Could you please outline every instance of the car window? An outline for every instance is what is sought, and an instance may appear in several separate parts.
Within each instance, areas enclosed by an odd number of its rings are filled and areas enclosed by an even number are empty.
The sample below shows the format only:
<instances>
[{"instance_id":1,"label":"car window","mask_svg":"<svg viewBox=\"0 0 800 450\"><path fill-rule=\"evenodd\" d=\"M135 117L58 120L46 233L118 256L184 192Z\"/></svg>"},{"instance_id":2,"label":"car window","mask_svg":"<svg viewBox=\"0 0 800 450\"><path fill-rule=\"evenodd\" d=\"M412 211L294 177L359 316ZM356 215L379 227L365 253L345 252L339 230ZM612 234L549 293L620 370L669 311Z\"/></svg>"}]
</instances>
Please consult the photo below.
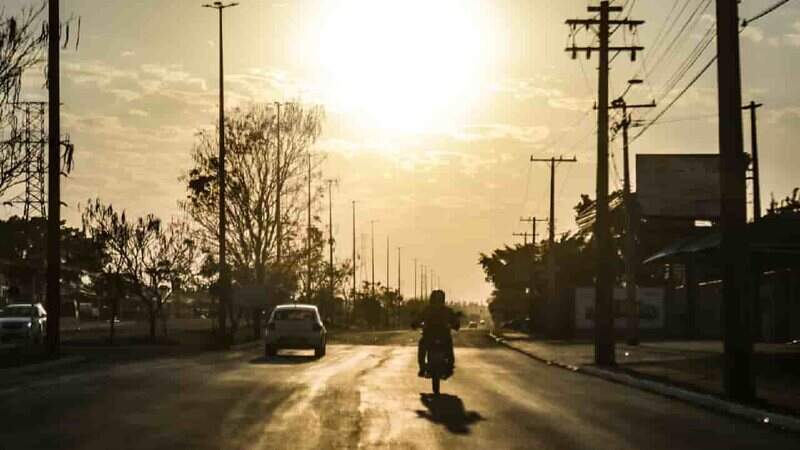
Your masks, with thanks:
<instances>
[{"instance_id":1,"label":"car window","mask_svg":"<svg viewBox=\"0 0 800 450\"><path fill-rule=\"evenodd\" d=\"M286 310L277 310L275 313L274 320L291 321L316 321L316 316L315 312L311 310L288 309Z\"/></svg>"},{"instance_id":2,"label":"car window","mask_svg":"<svg viewBox=\"0 0 800 450\"><path fill-rule=\"evenodd\" d=\"M27 306L17 306L15 307L8 307L4 309L0 310L0 317L12 318L16 318L29 317L32 315L34 308Z\"/></svg>"}]
</instances>

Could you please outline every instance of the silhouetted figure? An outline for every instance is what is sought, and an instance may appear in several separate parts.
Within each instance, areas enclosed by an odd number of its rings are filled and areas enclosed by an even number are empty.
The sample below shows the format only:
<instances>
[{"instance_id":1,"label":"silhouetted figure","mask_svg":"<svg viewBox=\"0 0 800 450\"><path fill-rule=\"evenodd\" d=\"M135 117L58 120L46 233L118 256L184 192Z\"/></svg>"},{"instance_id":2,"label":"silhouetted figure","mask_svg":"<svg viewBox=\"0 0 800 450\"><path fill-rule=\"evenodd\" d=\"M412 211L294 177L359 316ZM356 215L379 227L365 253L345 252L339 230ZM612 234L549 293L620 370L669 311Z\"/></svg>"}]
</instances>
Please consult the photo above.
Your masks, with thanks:
<instances>
[{"instance_id":1,"label":"silhouetted figure","mask_svg":"<svg viewBox=\"0 0 800 450\"><path fill-rule=\"evenodd\" d=\"M423 332L418 344L418 354L419 376L424 378L426 370L426 359L429 343L434 339L438 338L442 340L447 344L450 364L450 374L454 370L455 364L452 338L450 332L451 329L458 329L460 325L458 317L454 311L445 305L445 293L441 290L432 290L430 297L430 303L424 310L421 316L416 319L412 324L413 329L422 326Z\"/></svg>"}]
</instances>

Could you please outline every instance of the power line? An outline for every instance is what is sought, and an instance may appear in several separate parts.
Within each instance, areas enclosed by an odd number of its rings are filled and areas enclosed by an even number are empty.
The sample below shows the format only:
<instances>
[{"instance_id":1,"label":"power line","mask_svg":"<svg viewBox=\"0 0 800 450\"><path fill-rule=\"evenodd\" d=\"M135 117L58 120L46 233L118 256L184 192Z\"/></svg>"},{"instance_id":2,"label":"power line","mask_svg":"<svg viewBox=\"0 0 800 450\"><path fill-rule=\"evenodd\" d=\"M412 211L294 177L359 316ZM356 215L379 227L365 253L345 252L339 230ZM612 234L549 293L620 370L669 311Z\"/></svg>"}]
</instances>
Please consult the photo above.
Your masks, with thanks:
<instances>
[{"instance_id":1,"label":"power line","mask_svg":"<svg viewBox=\"0 0 800 450\"><path fill-rule=\"evenodd\" d=\"M695 26L692 24L696 23L696 19L701 17L697 15L702 6L702 12L704 13L711 3L711 0L700 0L696 8L692 12L684 23L681 28L659 57L655 64L651 67L651 71L656 69L660 63L664 61L669 56L674 54L673 49L684 33L690 25ZM647 73L648 77L650 77L651 73Z\"/></svg>"},{"instance_id":2,"label":"power line","mask_svg":"<svg viewBox=\"0 0 800 450\"><path fill-rule=\"evenodd\" d=\"M701 78L716 61L719 54L715 54L693 79L689 82L679 94L667 104L665 108L657 114L657 116L646 124L631 140L632 143L636 140L670 110L673 105ZM745 26L754 22L777 10L779 7L785 5L790 0L780 0L780 1L749 19L742 20L742 28L739 29L739 33L743 32Z\"/></svg>"},{"instance_id":3,"label":"power line","mask_svg":"<svg viewBox=\"0 0 800 450\"><path fill-rule=\"evenodd\" d=\"M756 21L767 15L790 1L791 0L780 0L775 4L769 7L760 13L754 16L749 19L742 20L742 27L745 27L751 23Z\"/></svg>"}]
</instances>

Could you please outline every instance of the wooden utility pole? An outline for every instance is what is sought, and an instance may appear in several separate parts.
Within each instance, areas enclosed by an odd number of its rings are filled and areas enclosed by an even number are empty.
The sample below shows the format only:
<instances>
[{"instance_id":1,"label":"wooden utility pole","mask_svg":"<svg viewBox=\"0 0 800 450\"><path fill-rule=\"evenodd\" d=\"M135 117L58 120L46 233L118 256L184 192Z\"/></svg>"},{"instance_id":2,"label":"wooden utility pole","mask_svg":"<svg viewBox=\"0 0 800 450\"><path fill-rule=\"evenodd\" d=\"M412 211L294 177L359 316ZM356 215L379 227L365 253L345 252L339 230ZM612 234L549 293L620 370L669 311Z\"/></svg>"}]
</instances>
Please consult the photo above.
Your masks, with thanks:
<instances>
[{"instance_id":1,"label":"wooden utility pole","mask_svg":"<svg viewBox=\"0 0 800 450\"><path fill-rule=\"evenodd\" d=\"M746 216L746 159L743 150L739 37L738 2L734 0L716 0L717 39L717 74L719 121L720 175L721 208L720 227L721 232L720 259L722 266L722 280L724 335L724 385L727 396L738 401L751 401L755 395L752 359L753 346L751 320L751 302L745 293L748 274L749 251L745 234Z\"/></svg>"},{"instance_id":2,"label":"wooden utility pole","mask_svg":"<svg viewBox=\"0 0 800 450\"><path fill-rule=\"evenodd\" d=\"M48 69L47 74L48 84L48 188L47 241L47 264L46 309L48 314L46 338L47 352L51 357L57 357L60 353L61 265L60 200L60 171L61 167L60 146L60 51L59 43L60 31L59 0L49 0L48 9Z\"/></svg>"},{"instance_id":3,"label":"wooden utility pole","mask_svg":"<svg viewBox=\"0 0 800 450\"><path fill-rule=\"evenodd\" d=\"M387 234L386 241L386 288L387 292L389 291L390 287L390 240L388 235Z\"/></svg>"},{"instance_id":4,"label":"wooden utility pole","mask_svg":"<svg viewBox=\"0 0 800 450\"><path fill-rule=\"evenodd\" d=\"M375 297L375 257L374 234L374 226L375 220L370 220L371 230L371 293L374 300Z\"/></svg>"},{"instance_id":5,"label":"wooden utility pole","mask_svg":"<svg viewBox=\"0 0 800 450\"><path fill-rule=\"evenodd\" d=\"M752 162L753 200L753 218L754 222L758 222L761 217L760 180L759 159L758 154L757 131L757 108L763 106L763 104L752 101L748 105L744 105L742 109L750 111L751 137L751 158Z\"/></svg>"},{"instance_id":6,"label":"wooden utility pole","mask_svg":"<svg viewBox=\"0 0 800 450\"><path fill-rule=\"evenodd\" d=\"M531 223L532 230L531 231L532 240L531 242L535 248L538 234L537 235L536 226L537 222L546 222L548 219L538 219L535 217L528 217L526 218L520 218L520 222L526 222Z\"/></svg>"},{"instance_id":7,"label":"wooden utility pole","mask_svg":"<svg viewBox=\"0 0 800 450\"><path fill-rule=\"evenodd\" d=\"M334 246L332 216L332 187L336 180L332 179L325 180L328 186L329 210L329 237L328 241L329 247L329 280L330 300L335 299L335 279L334 256Z\"/></svg>"},{"instance_id":8,"label":"wooden utility pole","mask_svg":"<svg viewBox=\"0 0 800 450\"><path fill-rule=\"evenodd\" d=\"M282 191L282 180L281 155L282 151L281 132L282 123L281 122L281 102L275 102L276 110L276 133L277 137L276 158L276 218L276 259L279 266L282 261L282 211L281 207Z\"/></svg>"},{"instance_id":9,"label":"wooden utility pole","mask_svg":"<svg viewBox=\"0 0 800 450\"><path fill-rule=\"evenodd\" d=\"M613 290L613 263L614 258L608 216L608 144L609 138L608 93L609 53L630 52L631 60L635 60L637 52L644 49L640 46L609 46L612 24L615 30L621 27L631 29L645 22L640 20L620 19L611 19L609 14L623 11L623 6L611 6L609 0L602 0L599 6L588 6L588 12L600 14L594 18L571 20L566 21L573 31L573 37L578 27L597 27L599 43L598 47L591 46L583 47L574 44L566 48L574 60L579 52L585 52L588 58L596 50L599 55L598 96L597 155L596 217L594 231L596 253L595 318L595 364L602 366L615 365Z\"/></svg>"},{"instance_id":10,"label":"wooden utility pole","mask_svg":"<svg viewBox=\"0 0 800 450\"><path fill-rule=\"evenodd\" d=\"M637 296L637 286L636 273L638 264L636 249L636 236L638 225L637 210L631 194L629 144L629 128L634 125L627 109L652 108L656 106L655 102L644 104L627 104L623 97L613 100L610 109L622 109L622 120L616 127L622 130L623 142L623 199L625 210L626 227L624 256L626 289L627 345L639 345L639 306Z\"/></svg>"},{"instance_id":11,"label":"wooden utility pole","mask_svg":"<svg viewBox=\"0 0 800 450\"><path fill-rule=\"evenodd\" d=\"M524 241L524 246L527 247L528 243L528 237L533 235L527 232L523 232L521 233L512 233L513 236L518 237L523 237Z\"/></svg>"},{"instance_id":12,"label":"wooden utility pole","mask_svg":"<svg viewBox=\"0 0 800 450\"><path fill-rule=\"evenodd\" d=\"M352 299L353 304L350 306L355 306L355 303L357 295L357 285L356 268L357 264L356 243L356 202L354 199L352 202L352 280L353 284Z\"/></svg>"},{"instance_id":13,"label":"wooden utility pole","mask_svg":"<svg viewBox=\"0 0 800 450\"><path fill-rule=\"evenodd\" d=\"M417 271L418 273L417 266L417 260L418 259L414 258L414 274L413 278L414 288L414 297L415 299L419 299L417 288Z\"/></svg>"},{"instance_id":14,"label":"wooden utility pole","mask_svg":"<svg viewBox=\"0 0 800 450\"><path fill-rule=\"evenodd\" d=\"M402 263L401 256L401 247L397 247L397 271L398 269L397 276L397 291L398 295L402 295L401 288L401 261Z\"/></svg>"},{"instance_id":15,"label":"wooden utility pole","mask_svg":"<svg viewBox=\"0 0 800 450\"><path fill-rule=\"evenodd\" d=\"M310 150L307 154L307 235L306 239L307 243L306 255L307 271L306 295L306 299L309 304L311 300L312 284L312 265L311 250L312 246L311 237L311 226L312 194L311 190L312 168L311 153Z\"/></svg>"},{"instance_id":16,"label":"wooden utility pole","mask_svg":"<svg viewBox=\"0 0 800 450\"><path fill-rule=\"evenodd\" d=\"M559 307L556 282L556 274L557 270L555 260L554 246L555 242L555 172L556 166L560 163L574 163L578 161L574 156L571 158L558 157L544 158L535 158L531 155L530 162L544 162L549 164L550 168L550 194L549 217L548 258L548 304L546 308L547 314L548 334L552 336L558 332L558 325L557 312Z\"/></svg>"}]
</instances>

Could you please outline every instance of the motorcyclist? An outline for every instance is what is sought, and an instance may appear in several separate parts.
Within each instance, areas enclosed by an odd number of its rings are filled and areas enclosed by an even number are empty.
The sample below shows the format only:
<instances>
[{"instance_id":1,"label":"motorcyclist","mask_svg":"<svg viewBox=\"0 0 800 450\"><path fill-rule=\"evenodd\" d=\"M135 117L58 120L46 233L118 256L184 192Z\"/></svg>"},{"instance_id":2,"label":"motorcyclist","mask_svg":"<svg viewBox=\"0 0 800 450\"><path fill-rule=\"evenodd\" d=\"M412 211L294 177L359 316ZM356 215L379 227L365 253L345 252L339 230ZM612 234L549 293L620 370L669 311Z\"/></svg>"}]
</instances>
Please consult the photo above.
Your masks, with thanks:
<instances>
[{"instance_id":1,"label":"motorcyclist","mask_svg":"<svg viewBox=\"0 0 800 450\"><path fill-rule=\"evenodd\" d=\"M430 297L430 303L425 308L420 316L412 323L412 327L416 328L422 325L422 336L418 343L418 354L419 376L424 378L426 370L426 359L428 346L432 339L439 338L443 340L447 345L449 354L450 368L451 374L455 364L452 338L450 332L451 329L458 329L460 326L459 319L456 313L445 305L445 293L441 290L432 290Z\"/></svg>"}]
</instances>

